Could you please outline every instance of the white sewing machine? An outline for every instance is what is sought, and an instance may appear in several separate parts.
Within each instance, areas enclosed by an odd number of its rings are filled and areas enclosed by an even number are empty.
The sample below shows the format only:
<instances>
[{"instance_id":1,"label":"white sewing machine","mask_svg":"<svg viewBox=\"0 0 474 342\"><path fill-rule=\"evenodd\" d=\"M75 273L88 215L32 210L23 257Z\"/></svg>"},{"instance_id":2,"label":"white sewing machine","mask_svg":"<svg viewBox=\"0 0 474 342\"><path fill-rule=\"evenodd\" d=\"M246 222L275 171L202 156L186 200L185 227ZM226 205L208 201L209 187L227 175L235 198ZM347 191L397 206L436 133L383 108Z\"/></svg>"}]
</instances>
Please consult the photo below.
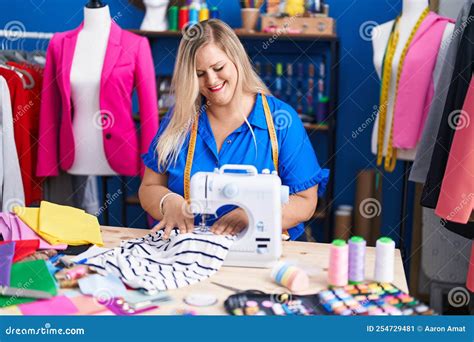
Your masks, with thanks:
<instances>
[{"instance_id":1,"label":"white sewing machine","mask_svg":"<svg viewBox=\"0 0 474 342\"><path fill-rule=\"evenodd\" d=\"M237 240L231 247L229 253L224 262L225 266L269 268L280 258L282 250L282 203L287 203L289 198L289 190L287 186L282 186L281 181L277 174L266 169L260 175L254 166L248 165L234 165L228 164L212 172L198 172L192 176L190 190L191 209L194 214L202 214L204 223L206 215L215 215L217 209L225 205L235 205L245 210L248 216L249 227L237 235ZM233 170L241 172L230 172Z\"/></svg>"}]
</instances>

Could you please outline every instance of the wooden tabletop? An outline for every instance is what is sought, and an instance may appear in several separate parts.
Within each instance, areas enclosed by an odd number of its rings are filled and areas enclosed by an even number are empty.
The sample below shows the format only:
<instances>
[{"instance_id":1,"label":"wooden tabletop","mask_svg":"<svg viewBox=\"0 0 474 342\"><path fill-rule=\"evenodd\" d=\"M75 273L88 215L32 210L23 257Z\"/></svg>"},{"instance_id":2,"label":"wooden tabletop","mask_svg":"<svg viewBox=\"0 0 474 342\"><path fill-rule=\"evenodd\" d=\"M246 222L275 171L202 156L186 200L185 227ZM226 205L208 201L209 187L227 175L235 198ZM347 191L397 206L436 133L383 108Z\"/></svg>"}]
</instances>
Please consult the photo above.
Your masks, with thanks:
<instances>
[{"instance_id":1,"label":"wooden tabletop","mask_svg":"<svg viewBox=\"0 0 474 342\"><path fill-rule=\"evenodd\" d=\"M201 315L216 315L225 314L223 303L228 296L232 295L233 291L214 285L213 282L232 287L240 290L255 289L270 293L280 293L288 291L277 284L270 277L271 269L266 269L231 267L222 267L215 275L199 283L183 288L169 291L169 295L173 298L172 302L162 305L156 310L147 312L147 314L176 314L176 310L192 310ZM310 288L306 291L296 294L310 294L315 293L327 287L327 271L329 256L329 244L290 241L292 242L283 242L283 252L281 260L294 262L300 267L310 272ZM130 228L101 226L105 247L114 247L119 245L121 241L141 237L147 234L149 230ZM214 294L218 300L218 304L208 307L193 307L184 303L184 299L188 294ZM402 263L400 251L395 250L395 274L393 283L403 291L408 292L408 288ZM373 277L375 258L375 248L368 246L366 254L366 278L369 282Z\"/></svg>"}]
</instances>

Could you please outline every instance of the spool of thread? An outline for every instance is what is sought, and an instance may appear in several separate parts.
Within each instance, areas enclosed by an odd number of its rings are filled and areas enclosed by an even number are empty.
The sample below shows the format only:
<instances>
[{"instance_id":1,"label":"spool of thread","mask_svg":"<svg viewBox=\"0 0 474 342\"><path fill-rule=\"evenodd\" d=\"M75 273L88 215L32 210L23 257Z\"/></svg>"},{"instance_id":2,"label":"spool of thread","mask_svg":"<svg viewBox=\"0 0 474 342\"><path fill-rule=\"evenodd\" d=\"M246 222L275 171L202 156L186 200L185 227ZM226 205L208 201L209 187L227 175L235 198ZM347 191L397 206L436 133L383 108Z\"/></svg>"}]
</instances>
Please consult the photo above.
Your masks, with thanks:
<instances>
[{"instance_id":1,"label":"spool of thread","mask_svg":"<svg viewBox=\"0 0 474 342\"><path fill-rule=\"evenodd\" d=\"M272 279L277 283L287 288L291 291L297 292L306 290L309 286L309 277L307 273L303 270L293 265L282 262L278 262L273 268L271 275Z\"/></svg>"},{"instance_id":2,"label":"spool of thread","mask_svg":"<svg viewBox=\"0 0 474 342\"><path fill-rule=\"evenodd\" d=\"M219 11L217 6L213 6L211 9L210 14L210 18L213 19L219 19Z\"/></svg>"},{"instance_id":3,"label":"spool of thread","mask_svg":"<svg viewBox=\"0 0 474 342\"><path fill-rule=\"evenodd\" d=\"M184 29L187 25L189 21L189 12L187 7L185 6L184 6L179 9L178 22L178 29L180 30Z\"/></svg>"},{"instance_id":4,"label":"spool of thread","mask_svg":"<svg viewBox=\"0 0 474 342\"><path fill-rule=\"evenodd\" d=\"M387 237L382 237L377 240L376 245L376 254L375 267L374 280L378 282L393 282L394 276L394 265L395 243L391 238Z\"/></svg>"},{"instance_id":5,"label":"spool of thread","mask_svg":"<svg viewBox=\"0 0 474 342\"><path fill-rule=\"evenodd\" d=\"M358 284L364 281L365 275L365 263L366 241L362 237L358 236L353 236L349 241L349 274L348 278L350 284Z\"/></svg>"},{"instance_id":6,"label":"spool of thread","mask_svg":"<svg viewBox=\"0 0 474 342\"><path fill-rule=\"evenodd\" d=\"M78 279L82 277L88 273L88 267L84 265L82 266L78 266L66 271L65 278L65 279L72 280Z\"/></svg>"},{"instance_id":7,"label":"spool of thread","mask_svg":"<svg viewBox=\"0 0 474 342\"><path fill-rule=\"evenodd\" d=\"M328 273L328 282L330 286L343 286L347 285L348 281L348 246L345 241L340 239L335 239L330 246L329 266Z\"/></svg>"},{"instance_id":8,"label":"spool of thread","mask_svg":"<svg viewBox=\"0 0 474 342\"><path fill-rule=\"evenodd\" d=\"M172 6L169 8L168 15L168 29L172 31L177 31L178 29L178 10L179 12L178 6Z\"/></svg>"},{"instance_id":9,"label":"spool of thread","mask_svg":"<svg viewBox=\"0 0 474 342\"><path fill-rule=\"evenodd\" d=\"M199 12L199 22L204 21L209 19L209 14L210 16L209 10L207 6L208 5L203 4Z\"/></svg>"},{"instance_id":10,"label":"spool of thread","mask_svg":"<svg viewBox=\"0 0 474 342\"><path fill-rule=\"evenodd\" d=\"M196 7L192 6L189 9L189 24L194 25L192 24L197 24L199 20L199 12Z\"/></svg>"}]
</instances>

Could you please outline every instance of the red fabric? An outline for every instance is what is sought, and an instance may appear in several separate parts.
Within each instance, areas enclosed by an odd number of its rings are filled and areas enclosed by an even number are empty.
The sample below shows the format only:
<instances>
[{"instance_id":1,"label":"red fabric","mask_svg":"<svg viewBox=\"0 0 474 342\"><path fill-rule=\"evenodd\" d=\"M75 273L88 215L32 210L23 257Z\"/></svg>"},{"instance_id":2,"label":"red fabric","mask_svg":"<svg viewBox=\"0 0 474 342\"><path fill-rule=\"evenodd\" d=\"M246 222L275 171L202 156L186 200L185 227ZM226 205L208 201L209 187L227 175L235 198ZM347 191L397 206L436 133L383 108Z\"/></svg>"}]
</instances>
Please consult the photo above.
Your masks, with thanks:
<instances>
[{"instance_id":1,"label":"red fabric","mask_svg":"<svg viewBox=\"0 0 474 342\"><path fill-rule=\"evenodd\" d=\"M35 240L15 240L15 248L13 262L16 262L21 260L28 256L33 254L38 250L40 241L37 239L33 239ZM8 243L13 241L0 241L0 245Z\"/></svg>"},{"instance_id":2,"label":"red fabric","mask_svg":"<svg viewBox=\"0 0 474 342\"><path fill-rule=\"evenodd\" d=\"M42 77L40 72L32 67L11 62L9 64L24 70L30 73L35 81L35 87L32 89L24 89L21 78L13 71L2 68L0 68L0 75L4 77L8 83L12 105L14 133L15 142L17 149L22 179L25 195L25 205L27 206L42 199L42 178L36 177L35 170L37 163L37 146L39 126L40 94L42 83Z\"/></svg>"},{"instance_id":3,"label":"red fabric","mask_svg":"<svg viewBox=\"0 0 474 342\"><path fill-rule=\"evenodd\" d=\"M472 243L470 260L469 264L469 268L468 270L466 286L471 292L474 292L474 243Z\"/></svg>"}]
</instances>

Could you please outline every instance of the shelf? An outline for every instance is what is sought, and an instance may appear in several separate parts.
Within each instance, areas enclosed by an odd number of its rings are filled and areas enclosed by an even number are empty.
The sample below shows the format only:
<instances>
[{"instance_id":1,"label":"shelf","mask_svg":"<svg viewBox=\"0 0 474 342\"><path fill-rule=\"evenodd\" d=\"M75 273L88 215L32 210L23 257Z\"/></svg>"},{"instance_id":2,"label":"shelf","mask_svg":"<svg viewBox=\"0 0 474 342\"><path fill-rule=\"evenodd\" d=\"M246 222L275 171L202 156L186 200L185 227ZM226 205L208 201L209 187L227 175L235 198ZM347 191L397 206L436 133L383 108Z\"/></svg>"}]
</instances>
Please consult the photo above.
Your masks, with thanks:
<instances>
[{"instance_id":1,"label":"shelf","mask_svg":"<svg viewBox=\"0 0 474 342\"><path fill-rule=\"evenodd\" d=\"M266 39L290 40L307 41L314 41L314 40L327 42L331 41L335 41L338 39L337 35L327 35L305 34L292 34L288 33L284 34L273 33L257 32L249 33L251 32L246 32L236 29L235 31L238 37L242 39L267 40ZM154 39L159 38L180 38L182 35L181 31L147 31L134 29L128 30L134 33L145 37Z\"/></svg>"}]
</instances>

